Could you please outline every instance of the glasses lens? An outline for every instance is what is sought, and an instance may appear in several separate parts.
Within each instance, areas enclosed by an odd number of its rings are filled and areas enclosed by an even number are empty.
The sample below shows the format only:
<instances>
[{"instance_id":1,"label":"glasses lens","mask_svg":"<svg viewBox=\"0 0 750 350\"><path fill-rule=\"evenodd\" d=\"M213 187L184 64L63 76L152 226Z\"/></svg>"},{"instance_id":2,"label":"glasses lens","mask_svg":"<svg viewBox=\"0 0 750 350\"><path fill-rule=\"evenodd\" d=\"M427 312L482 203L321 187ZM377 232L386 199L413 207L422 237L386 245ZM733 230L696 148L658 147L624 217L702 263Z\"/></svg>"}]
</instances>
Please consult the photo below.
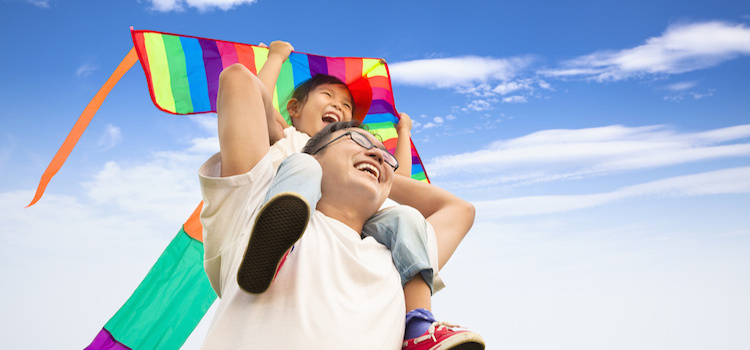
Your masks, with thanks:
<instances>
[{"instance_id":1,"label":"glasses lens","mask_svg":"<svg viewBox=\"0 0 750 350\"><path fill-rule=\"evenodd\" d=\"M381 149L372 144L372 142L364 135L358 132L351 132L350 136L351 136L352 140L364 148L370 150L368 149L376 148L382 153L384 161L388 164L395 169L398 168L398 163L395 157L390 153L387 150Z\"/></svg>"}]
</instances>

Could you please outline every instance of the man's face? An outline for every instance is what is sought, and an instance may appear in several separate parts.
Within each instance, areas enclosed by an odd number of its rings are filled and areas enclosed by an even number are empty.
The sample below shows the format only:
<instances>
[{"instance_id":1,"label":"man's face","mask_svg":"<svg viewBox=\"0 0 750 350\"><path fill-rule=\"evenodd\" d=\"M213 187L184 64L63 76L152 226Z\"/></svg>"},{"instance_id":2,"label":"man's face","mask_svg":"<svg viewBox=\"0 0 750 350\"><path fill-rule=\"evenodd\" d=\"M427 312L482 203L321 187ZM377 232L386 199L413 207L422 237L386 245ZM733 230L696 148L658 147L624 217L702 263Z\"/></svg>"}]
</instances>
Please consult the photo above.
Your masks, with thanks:
<instances>
[{"instance_id":1,"label":"man's face","mask_svg":"<svg viewBox=\"0 0 750 350\"><path fill-rule=\"evenodd\" d=\"M336 140L315 156L321 165L323 172L322 192L324 196L344 196L352 201L365 201L368 205L372 204L376 211L388 197L393 181L394 169L384 161L381 151L384 147L382 143L367 131L357 128L339 130L331 134L330 141L348 132L355 132L366 136L375 147L368 150L356 143L348 135Z\"/></svg>"},{"instance_id":2,"label":"man's face","mask_svg":"<svg viewBox=\"0 0 750 350\"><path fill-rule=\"evenodd\" d=\"M352 117L353 105L352 98L348 90L345 86L337 84L322 84L310 91L304 104L295 104L289 112L292 117L292 122L296 129L311 136L323 129L328 123L343 121L351 121Z\"/></svg>"}]
</instances>

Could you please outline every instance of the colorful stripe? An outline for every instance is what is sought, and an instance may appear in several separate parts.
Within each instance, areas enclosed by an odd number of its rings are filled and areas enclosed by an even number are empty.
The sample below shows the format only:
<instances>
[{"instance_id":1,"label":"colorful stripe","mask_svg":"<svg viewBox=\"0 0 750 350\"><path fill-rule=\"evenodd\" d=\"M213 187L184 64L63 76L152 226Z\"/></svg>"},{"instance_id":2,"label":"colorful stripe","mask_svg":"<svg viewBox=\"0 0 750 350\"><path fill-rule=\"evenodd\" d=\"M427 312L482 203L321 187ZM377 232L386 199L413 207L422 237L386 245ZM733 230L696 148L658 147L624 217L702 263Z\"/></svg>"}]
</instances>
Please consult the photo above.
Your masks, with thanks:
<instances>
[{"instance_id":1,"label":"colorful stripe","mask_svg":"<svg viewBox=\"0 0 750 350\"><path fill-rule=\"evenodd\" d=\"M268 48L251 45L148 31L132 31L134 42L145 71L154 103L161 109L174 114L185 114L215 112L218 89L218 78L221 70L232 64L241 63L257 74L267 60ZM283 64L273 95L273 104L289 122L289 117L285 106L295 87L316 74L326 74L334 76L349 84L364 78L372 89L372 99L367 116L362 123L392 123L388 126L378 126L377 128L393 128L398 119L387 65L384 60L373 58L329 57L293 52ZM387 120L374 115L389 114L393 116ZM394 132L388 132L388 137L396 137ZM421 165L418 155L416 165ZM421 179L426 181L426 175L421 175Z\"/></svg>"}]
</instances>

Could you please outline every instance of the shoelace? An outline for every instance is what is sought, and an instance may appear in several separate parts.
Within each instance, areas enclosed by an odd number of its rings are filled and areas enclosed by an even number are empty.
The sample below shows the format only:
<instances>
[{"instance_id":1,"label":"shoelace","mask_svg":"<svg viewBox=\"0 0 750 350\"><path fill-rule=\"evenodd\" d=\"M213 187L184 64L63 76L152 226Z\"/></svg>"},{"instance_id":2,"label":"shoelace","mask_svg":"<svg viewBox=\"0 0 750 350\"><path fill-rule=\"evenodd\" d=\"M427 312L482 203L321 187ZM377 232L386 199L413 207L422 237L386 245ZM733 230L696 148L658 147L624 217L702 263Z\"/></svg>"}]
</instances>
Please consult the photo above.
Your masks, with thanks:
<instances>
[{"instance_id":1,"label":"shoelace","mask_svg":"<svg viewBox=\"0 0 750 350\"><path fill-rule=\"evenodd\" d=\"M428 330L426 334L421 336L414 339L413 343L416 344L426 340L431 339L435 342L438 342L435 336L435 332L439 330L443 329L447 327L452 328L463 328L461 326L442 321L437 321L432 323Z\"/></svg>"}]
</instances>

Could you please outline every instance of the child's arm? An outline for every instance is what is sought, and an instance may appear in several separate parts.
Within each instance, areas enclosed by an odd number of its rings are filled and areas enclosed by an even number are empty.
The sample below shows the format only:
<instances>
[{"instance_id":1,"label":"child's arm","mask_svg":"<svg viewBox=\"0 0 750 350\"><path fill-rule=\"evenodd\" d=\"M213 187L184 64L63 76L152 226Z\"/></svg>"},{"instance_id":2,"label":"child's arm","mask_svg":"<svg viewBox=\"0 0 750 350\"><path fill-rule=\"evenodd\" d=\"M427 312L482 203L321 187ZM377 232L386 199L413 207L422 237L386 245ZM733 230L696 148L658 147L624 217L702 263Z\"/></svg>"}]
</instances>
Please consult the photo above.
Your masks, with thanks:
<instances>
[{"instance_id":1,"label":"child's arm","mask_svg":"<svg viewBox=\"0 0 750 350\"><path fill-rule=\"evenodd\" d=\"M432 226L436 235L438 250L438 265L441 269L454 252L473 224L475 215L475 210L473 205L438 187L403 176L394 176L393 186L390 194L390 198L402 204L411 206L419 210Z\"/></svg>"},{"instance_id":2,"label":"child's arm","mask_svg":"<svg viewBox=\"0 0 750 350\"><path fill-rule=\"evenodd\" d=\"M399 164L399 168L396 170L396 174L402 175L407 177L411 177L412 167L411 142L410 141L410 131L412 127L412 122L409 116L405 113L399 113L400 118L396 127L398 139L394 154Z\"/></svg>"},{"instance_id":3,"label":"child's arm","mask_svg":"<svg viewBox=\"0 0 750 350\"><path fill-rule=\"evenodd\" d=\"M293 49L290 43L282 41L275 41L270 44L268 57L266 62L258 73L258 77L270 94L273 94L278 77L280 73L283 62L288 58ZM269 131L269 140L271 145L283 137L283 130L289 126L281 114L276 111L275 116L275 123L269 123L268 127Z\"/></svg>"}]
</instances>

